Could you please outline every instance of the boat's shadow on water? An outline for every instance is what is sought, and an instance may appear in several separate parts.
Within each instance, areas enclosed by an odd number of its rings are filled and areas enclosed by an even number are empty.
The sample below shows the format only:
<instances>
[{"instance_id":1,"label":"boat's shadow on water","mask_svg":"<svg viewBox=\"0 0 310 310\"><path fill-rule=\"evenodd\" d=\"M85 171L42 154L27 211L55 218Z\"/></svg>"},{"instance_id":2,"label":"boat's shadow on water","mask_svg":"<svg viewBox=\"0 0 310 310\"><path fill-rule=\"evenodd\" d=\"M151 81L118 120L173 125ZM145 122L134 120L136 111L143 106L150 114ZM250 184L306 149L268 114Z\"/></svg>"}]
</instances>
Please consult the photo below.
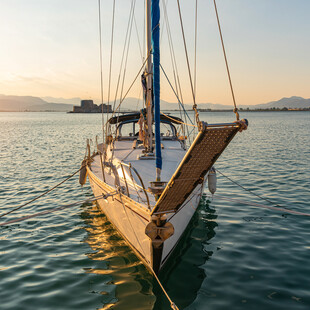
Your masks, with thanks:
<instances>
[{"instance_id":1,"label":"boat's shadow on water","mask_svg":"<svg viewBox=\"0 0 310 310\"><path fill-rule=\"evenodd\" d=\"M156 309L170 309L169 303L155 280L117 232L105 216L98 211L97 205L89 206L88 211L81 214L86 224L85 228L88 233L85 240L93 251L86 254L93 263L91 267L84 268L85 272L93 276L90 281L90 293L97 294L101 309ZM214 209L209 208L209 203L205 195L201 201L198 209L174 252L167 262L160 274L160 280L171 298L180 309L184 309L194 301L203 281L206 276L205 272L200 266L204 265L213 253L204 251L204 244L208 244L215 234L214 229L217 225L215 221L216 217Z\"/></svg>"}]
</instances>

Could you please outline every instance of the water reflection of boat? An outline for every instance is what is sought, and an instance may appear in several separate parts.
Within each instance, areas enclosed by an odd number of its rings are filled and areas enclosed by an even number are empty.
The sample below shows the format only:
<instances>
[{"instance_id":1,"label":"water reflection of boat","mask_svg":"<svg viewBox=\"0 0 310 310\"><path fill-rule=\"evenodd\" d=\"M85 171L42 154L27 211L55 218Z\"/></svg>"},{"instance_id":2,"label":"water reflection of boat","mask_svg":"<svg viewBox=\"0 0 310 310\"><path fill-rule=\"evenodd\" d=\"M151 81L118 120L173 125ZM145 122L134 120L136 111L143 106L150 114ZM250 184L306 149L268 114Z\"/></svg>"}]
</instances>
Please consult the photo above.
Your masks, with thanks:
<instances>
[{"instance_id":1,"label":"water reflection of boat","mask_svg":"<svg viewBox=\"0 0 310 310\"><path fill-rule=\"evenodd\" d=\"M85 240L93 251L86 254L92 261L99 261L96 268L84 268L85 272L100 276L100 292L95 292L102 295L103 309L109 309L112 305L114 309L150 309L159 310L169 306L165 297L157 284L144 267L142 263L134 254L104 215L98 210L98 206L94 204L85 215L86 229L88 234ZM180 242L171 257L171 263L165 266L161 275L161 279L165 284L171 295L175 298L182 309L194 301L206 276L205 271L201 267L213 254L202 249L204 244L212 244L211 240L215 235L216 220L217 216L214 210L209 208L207 198L203 196L198 210L193 217Z\"/></svg>"},{"instance_id":2,"label":"water reflection of boat","mask_svg":"<svg viewBox=\"0 0 310 310\"><path fill-rule=\"evenodd\" d=\"M84 268L85 272L94 274L100 276L100 280L96 280L98 283L98 291L93 291L93 293L101 294L103 306L101 309L110 309L113 305L113 309L129 309L139 309L143 310L152 309L155 302L155 297L153 293L153 280L150 274L146 270L142 262L136 256L117 232L112 224L107 220L106 216L99 211L96 203L87 212L85 219L86 224L85 228L88 233L85 241L90 247L92 251L87 253L88 258L96 262L96 267L88 268Z\"/></svg>"}]
</instances>

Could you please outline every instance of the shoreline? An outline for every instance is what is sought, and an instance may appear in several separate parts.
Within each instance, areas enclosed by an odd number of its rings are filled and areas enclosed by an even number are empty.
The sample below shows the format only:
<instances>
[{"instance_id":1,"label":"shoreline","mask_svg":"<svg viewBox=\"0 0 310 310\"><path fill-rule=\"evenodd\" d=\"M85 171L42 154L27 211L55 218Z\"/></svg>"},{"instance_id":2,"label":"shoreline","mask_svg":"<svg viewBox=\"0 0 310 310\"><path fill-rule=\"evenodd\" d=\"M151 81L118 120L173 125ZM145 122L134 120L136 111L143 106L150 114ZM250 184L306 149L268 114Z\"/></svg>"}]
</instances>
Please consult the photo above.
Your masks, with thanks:
<instances>
[{"instance_id":1,"label":"shoreline","mask_svg":"<svg viewBox=\"0 0 310 310\"><path fill-rule=\"evenodd\" d=\"M38 113L42 112L57 113L78 114L100 114L103 112L82 112L62 111L54 111L50 110L34 111L25 110L25 111L4 110L0 110L0 113L9 113L7 112L13 113L11 112L18 113L26 113L24 112L33 113ZM302 109L252 109L254 110L248 109L239 109L239 112L305 112L310 111L310 108L304 108ZM233 112L233 110L224 109L219 110L205 109L198 109L198 112ZM122 111L119 113L133 113L138 112L133 110L131 111ZM169 112L179 112L179 110L164 110L162 111ZM186 110L187 112L191 112L193 110ZM107 115L107 112L102 113Z\"/></svg>"}]
</instances>

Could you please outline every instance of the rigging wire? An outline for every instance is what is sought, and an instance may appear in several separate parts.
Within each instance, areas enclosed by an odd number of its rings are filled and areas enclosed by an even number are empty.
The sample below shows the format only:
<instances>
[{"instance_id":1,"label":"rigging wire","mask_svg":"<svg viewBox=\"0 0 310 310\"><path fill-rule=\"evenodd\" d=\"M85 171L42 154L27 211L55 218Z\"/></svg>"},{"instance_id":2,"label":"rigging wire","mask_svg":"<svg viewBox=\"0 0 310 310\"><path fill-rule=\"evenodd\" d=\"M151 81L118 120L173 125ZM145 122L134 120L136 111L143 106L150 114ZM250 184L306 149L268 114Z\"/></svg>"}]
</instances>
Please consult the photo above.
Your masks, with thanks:
<instances>
[{"instance_id":1,"label":"rigging wire","mask_svg":"<svg viewBox=\"0 0 310 310\"><path fill-rule=\"evenodd\" d=\"M163 39L164 30L166 21L167 20L163 19L160 26L160 44L162 41L162 37ZM162 1L160 1L160 3L162 6L163 7L164 0Z\"/></svg>"},{"instance_id":2,"label":"rigging wire","mask_svg":"<svg viewBox=\"0 0 310 310\"><path fill-rule=\"evenodd\" d=\"M142 61L143 63L143 56L142 49L140 41L139 34L136 21L135 15L133 12L133 17L135 26L135 30L136 30L137 37L139 48L140 53Z\"/></svg>"},{"instance_id":3,"label":"rigging wire","mask_svg":"<svg viewBox=\"0 0 310 310\"><path fill-rule=\"evenodd\" d=\"M127 91L120 102L119 103L115 110L112 112L112 116L110 117L113 117L116 113L120 107L120 106L123 102L126 97L130 91L132 87L136 81L145 65L147 61L151 54L149 53L139 70L133 81L129 87ZM107 122L108 124L108 121Z\"/></svg>"},{"instance_id":4,"label":"rigging wire","mask_svg":"<svg viewBox=\"0 0 310 310\"><path fill-rule=\"evenodd\" d=\"M175 64L173 56L172 45L173 44L170 34L169 36L170 32L168 16L166 8L166 4L164 0L163 0L162 5L163 5L164 15L167 26L166 28L167 28L168 43L169 45L170 55L173 72L174 79L176 92L179 97L177 81L176 76L175 68L176 64ZM182 116L181 112L180 110L180 115L182 119Z\"/></svg>"},{"instance_id":5,"label":"rigging wire","mask_svg":"<svg viewBox=\"0 0 310 310\"><path fill-rule=\"evenodd\" d=\"M140 88L139 96L137 101L136 110L139 110L140 102L142 98L142 88Z\"/></svg>"},{"instance_id":6,"label":"rigging wire","mask_svg":"<svg viewBox=\"0 0 310 310\"><path fill-rule=\"evenodd\" d=\"M160 65L160 66L168 82L176 97L178 101L180 108L181 106L184 111L184 114L187 115L187 116L193 126L193 123L191 119L186 111L186 109L185 109L183 104L180 100L178 96L169 79L166 73L161 64ZM186 122L186 117L185 120Z\"/></svg>"},{"instance_id":7,"label":"rigging wire","mask_svg":"<svg viewBox=\"0 0 310 310\"><path fill-rule=\"evenodd\" d=\"M196 0L195 7L195 41L194 46L195 44L194 53L194 85L194 89L195 99L196 97L196 82L197 64L197 22L198 16L197 12L198 8L198 0Z\"/></svg>"},{"instance_id":8,"label":"rigging wire","mask_svg":"<svg viewBox=\"0 0 310 310\"><path fill-rule=\"evenodd\" d=\"M162 112L161 113L161 114L170 119L180 124L185 124L183 125L197 127L197 125L189 124L186 123L182 121L177 120Z\"/></svg>"},{"instance_id":9,"label":"rigging wire","mask_svg":"<svg viewBox=\"0 0 310 310\"><path fill-rule=\"evenodd\" d=\"M127 69L127 65L129 52L130 43L132 31L133 22L134 18L134 13L136 1L134 0L133 3L132 15L131 20L129 34L127 45L127 48L125 60L124 69L122 83L120 95L120 99L121 101L122 97L124 86L125 78Z\"/></svg>"},{"instance_id":10,"label":"rigging wire","mask_svg":"<svg viewBox=\"0 0 310 310\"><path fill-rule=\"evenodd\" d=\"M110 99L111 81L112 62L113 58L113 48L114 32L114 28L115 10L115 0L113 0L113 7L112 12L113 10L112 16L112 20L111 37L110 54L110 59L109 74L109 78L108 95L108 105L109 107ZM107 111L107 120L109 117L109 111Z\"/></svg>"},{"instance_id":11,"label":"rigging wire","mask_svg":"<svg viewBox=\"0 0 310 310\"><path fill-rule=\"evenodd\" d=\"M168 0L167 1L163 0L163 6L164 16L166 21L166 25L168 41L172 66L175 85L175 90L174 90L172 85L167 76L162 66L161 67L167 79L167 80L176 96L177 99L179 103L179 107L180 117L183 118L181 108L181 104L183 109L185 122L187 122L187 116L192 123L191 119L184 108L183 101L182 91L179 77L177 64L175 56L174 48L173 43L169 21L167 9L167 4ZM186 127L187 134L189 141L190 145L191 143L191 135L190 135L188 127Z\"/></svg>"},{"instance_id":12,"label":"rigging wire","mask_svg":"<svg viewBox=\"0 0 310 310\"><path fill-rule=\"evenodd\" d=\"M121 76L124 60L126 48L128 36L130 26L131 16L133 15L131 15L133 7L133 3L134 1L132 0L131 5L131 7L128 21L127 26L126 32L124 45L122 55L120 68L118 77L116 89L113 106L113 112L115 109L116 102L117 100L117 96L119 88Z\"/></svg>"},{"instance_id":13,"label":"rigging wire","mask_svg":"<svg viewBox=\"0 0 310 310\"><path fill-rule=\"evenodd\" d=\"M124 70L121 88L120 95L120 103L122 100L122 95L123 91L127 65L129 50L130 43L132 31L132 27L134 18L134 14L135 8L136 0L132 0L132 8L131 15L129 19L129 23L130 25L128 30L129 30L127 46L126 48L126 42L124 46L124 52L127 48L126 56L125 57ZM112 157L113 158L114 156L115 148L113 146ZM119 113L120 115L120 110L118 110L117 117L117 121L118 123Z\"/></svg>"},{"instance_id":14,"label":"rigging wire","mask_svg":"<svg viewBox=\"0 0 310 310\"><path fill-rule=\"evenodd\" d=\"M195 112L196 120L198 126L199 123L199 114L197 108L193 84L192 78L189 61L185 36L181 11L179 0L177 0L178 8L179 15L182 33L183 41L186 57L187 64L190 82L193 100L193 109Z\"/></svg>"},{"instance_id":15,"label":"rigging wire","mask_svg":"<svg viewBox=\"0 0 310 310\"><path fill-rule=\"evenodd\" d=\"M102 0L98 0L98 14L99 32L99 43L100 49L99 47L100 53L100 79L101 97L101 104L102 122L102 128L103 146L104 144L104 136L105 138L104 131L104 122L103 103L103 71L102 52L102 40L101 21L101 8L100 1Z\"/></svg>"},{"instance_id":16,"label":"rigging wire","mask_svg":"<svg viewBox=\"0 0 310 310\"><path fill-rule=\"evenodd\" d=\"M221 29L219 17L216 2L216 0L213 0L214 4L215 11L217 20L218 27L221 41L222 48L224 56L226 67L227 72L230 86L232 96L234 107L234 112L236 115L237 121L239 120L239 116L238 109L236 103L233 87L229 68L226 53L224 43Z\"/></svg>"},{"instance_id":17,"label":"rigging wire","mask_svg":"<svg viewBox=\"0 0 310 310\"><path fill-rule=\"evenodd\" d=\"M173 69L175 68L177 79L175 82L176 86L176 91L181 100L182 104L184 102L179 78L178 69L175 54L173 42L171 32L169 20L167 10L167 3L163 0L164 15L166 20L167 28L167 33L168 37L169 47L171 47L171 51L170 52L172 56L172 63Z\"/></svg>"},{"instance_id":18,"label":"rigging wire","mask_svg":"<svg viewBox=\"0 0 310 310\"><path fill-rule=\"evenodd\" d=\"M143 14L144 17L143 22L143 60L144 62L144 58L146 54L146 32L145 34L146 30L146 14ZM144 12L146 12L146 1L143 1L144 5Z\"/></svg>"}]
</instances>

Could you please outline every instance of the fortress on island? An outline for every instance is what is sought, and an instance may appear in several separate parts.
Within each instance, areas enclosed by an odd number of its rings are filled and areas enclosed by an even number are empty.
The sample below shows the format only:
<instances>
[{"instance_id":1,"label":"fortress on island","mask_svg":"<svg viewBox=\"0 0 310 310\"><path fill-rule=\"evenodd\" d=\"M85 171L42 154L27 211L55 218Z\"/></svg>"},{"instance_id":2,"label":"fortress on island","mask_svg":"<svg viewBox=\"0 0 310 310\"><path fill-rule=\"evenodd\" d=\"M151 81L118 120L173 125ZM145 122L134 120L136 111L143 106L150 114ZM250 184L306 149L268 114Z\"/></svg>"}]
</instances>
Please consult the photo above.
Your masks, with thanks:
<instances>
[{"instance_id":1,"label":"fortress on island","mask_svg":"<svg viewBox=\"0 0 310 310\"><path fill-rule=\"evenodd\" d=\"M81 106L73 106L73 111L70 113L102 113L100 112L107 113L111 113L112 111L112 109L110 105L103 104L103 103L99 105L93 103L93 100L81 100Z\"/></svg>"}]
</instances>

